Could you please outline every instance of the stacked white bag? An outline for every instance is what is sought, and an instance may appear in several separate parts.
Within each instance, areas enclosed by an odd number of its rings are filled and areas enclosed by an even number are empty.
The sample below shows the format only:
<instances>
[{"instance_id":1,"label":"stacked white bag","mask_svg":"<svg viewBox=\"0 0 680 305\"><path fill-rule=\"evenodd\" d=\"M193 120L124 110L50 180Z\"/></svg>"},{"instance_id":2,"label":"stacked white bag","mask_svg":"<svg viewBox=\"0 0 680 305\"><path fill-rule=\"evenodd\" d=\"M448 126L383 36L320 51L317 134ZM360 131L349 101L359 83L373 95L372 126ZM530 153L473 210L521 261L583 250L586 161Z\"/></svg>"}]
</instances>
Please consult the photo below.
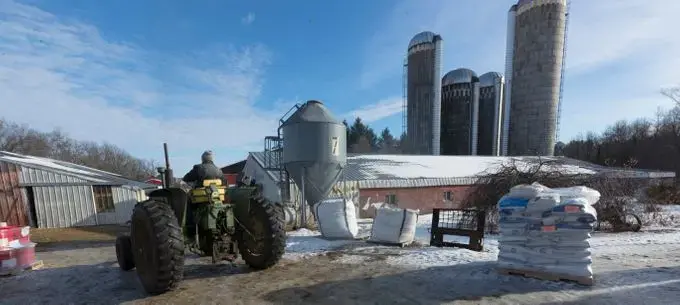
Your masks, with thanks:
<instances>
[{"instance_id":1,"label":"stacked white bag","mask_svg":"<svg viewBox=\"0 0 680 305\"><path fill-rule=\"evenodd\" d=\"M586 187L557 188L551 189L537 183L530 185L519 185L512 188L509 193L498 201L500 234L498 263L500 268L541 272L576 277L592 278L590 239L592 230L597 219L596 210L591 206L599 200L600 192Z\"/></svg>"},{"instance_id":2,"label":"stacked white bag","mask_svg":"<svg viewBox=\"0 0 680 305\"><path fill-rule=\"evenodd\" d=\"M358 233L358 225L356 217L356 212L354 204L351 200L343 199L330 199L319 202L315 207L315 213L320 230L323 238L328 239L355 239Z\"/></svg>"}]
</instances>

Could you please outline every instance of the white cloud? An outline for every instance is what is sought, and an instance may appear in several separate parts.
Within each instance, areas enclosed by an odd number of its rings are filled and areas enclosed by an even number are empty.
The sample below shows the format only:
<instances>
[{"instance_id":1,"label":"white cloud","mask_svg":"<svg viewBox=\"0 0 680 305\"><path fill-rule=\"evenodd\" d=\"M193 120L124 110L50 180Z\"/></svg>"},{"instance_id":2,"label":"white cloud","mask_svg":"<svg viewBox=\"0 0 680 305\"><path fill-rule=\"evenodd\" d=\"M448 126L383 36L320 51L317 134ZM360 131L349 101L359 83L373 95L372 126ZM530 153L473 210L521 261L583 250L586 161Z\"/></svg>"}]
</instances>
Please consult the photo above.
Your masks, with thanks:
<instances>
[{"instance_id":1,"label":"white cloud","mask_svg":"<svg viewBox=\"0 0 680 305\"><path fill-rule=\"evenodd\" d=\"M587 72L591 72L608 65L620 66L625 74L616 76L635 82L642 81L644 85L657 87L652 89L657 92L660 87L670 84L680 82L680 58L676 55L680 53L680 41L675 33L680 26L678 15L680 11L680 1L654 0L645 1L629 0L599 0L597 1L572 1L570 23L568 35L567 72L572 76Z\"/></svg>"},{"instance_id":2,"label":"white cloud","mask_svg":"<svg viewBox=\"0 0 680 305\"><path fill-rule=\"evenodd\" d=\"M192 160L197 160L203 150L210 148L217 152L217 161L221 163L244 157L246 150L261 146L264 136L274 133L281 110L256 104L261 91L263 75L269 59L269 51L264 46L230 47L218 48L198 54L188 54L179 58L145 51L132 45L110 42L103 39L96 28L84 23L69 22L37 8L5 0L0 10L0 115L6 119L27 124L40 130L50 130L58 126L77 139L114 143L140 156L161 159L160 143L169 142L173 157L180 161L174 167L180 171L188 169Z\"/></svg>"},{"instance_id":3,"label":"white cloud","mask_svg":"<svg viewBox=\"0 0 680 305\"><path fill-rule=\"evenodd\" d=\"M365 123L369 123L383 119L402 112L402 108L403 100L401 97L391 97L386 99L381 100L374 104L364 106L356 110L350 112L344 115L344 117L350 117L354 119L358 117L362 119Z\"/></svg>"},{"instance_id":4,"label":"white cloud","mask_svg":"<svg viewBox=\"0 0 680 305\"><path fill-rule=\"evenodd\" d=\"M255 14L251 12L246 15L246 16L241 19L242 23L247 25L252 24L255 20Z\"/></svg>"}]
</instances>

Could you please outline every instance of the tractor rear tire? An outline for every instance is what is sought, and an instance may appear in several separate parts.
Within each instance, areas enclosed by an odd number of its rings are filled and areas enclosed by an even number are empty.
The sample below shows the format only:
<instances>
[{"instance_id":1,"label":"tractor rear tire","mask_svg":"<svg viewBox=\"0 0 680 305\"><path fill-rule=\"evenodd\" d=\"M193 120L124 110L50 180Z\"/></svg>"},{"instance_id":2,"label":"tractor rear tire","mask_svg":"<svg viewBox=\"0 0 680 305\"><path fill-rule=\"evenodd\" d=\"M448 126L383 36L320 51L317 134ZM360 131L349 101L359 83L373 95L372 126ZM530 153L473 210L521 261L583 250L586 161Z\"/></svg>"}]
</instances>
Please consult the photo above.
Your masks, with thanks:
<instances>
[{"instance_id":1,"label":"tractor rear tire","mask_svg":"<svg viewBox=\"0 0 680 305\"><path fill-rule=\"evenodd\" d=\"M254 269L259 270L267 269L277 264L284 254L286 245L285 216L283 208L279 205L270 202L260 195L257 195L251 198L248 219L238 219L242 223L237 226L237 238L240 255L247 265ZM259 251L253 248L256 241L249 232L255 234L256 230L259 234L255 237L262 240Z\"/></svg>"},{"instance_id":2,"label":"tractor rear tire","mask_svg":"<svg viewBox=\"0 0 680 305\"><path fill-rule=\"evenodd\" d=\"M121 235L116 238L116 244L115 246L117 259L120 269L124 271L128 271L134 269L135 267L130 236L126 235Z\"/></svg>"},{"instance_id":3,"label":"tractor rear tire","mask_svg":"<svg viewBox=\"0 0 680 305\"><path fill-rule=\"evenodd\" d=\"M158 294L175 289L183 278L184 264L184 253L185 247L181 228L173 210L167 202L151 199L146 201L138 203L133 210L131 231L133 255L137 270L138 276L146 292L150 294Z\"/></svg>"}]
</instances>

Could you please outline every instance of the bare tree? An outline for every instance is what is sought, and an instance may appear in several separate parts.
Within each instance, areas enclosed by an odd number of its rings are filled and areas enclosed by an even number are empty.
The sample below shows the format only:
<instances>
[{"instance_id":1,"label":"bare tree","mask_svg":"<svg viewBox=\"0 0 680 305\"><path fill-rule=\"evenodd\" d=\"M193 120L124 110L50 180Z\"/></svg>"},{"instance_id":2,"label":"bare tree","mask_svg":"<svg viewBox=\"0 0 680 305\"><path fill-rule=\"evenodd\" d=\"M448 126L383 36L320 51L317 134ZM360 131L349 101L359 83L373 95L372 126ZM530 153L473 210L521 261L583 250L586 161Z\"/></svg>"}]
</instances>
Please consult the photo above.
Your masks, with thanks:
<instances>
[{"instance_id":1,"label":"bare tree","mask_svg":"<svg viewBox=\"0 0 680 305\"><path fill-rule=\"evenodd\" d=\"M155 165L153 161L136 158L124 150L114 145L106 143L100 145L94 142L78 141L72 139L58 129L48 133L38 131L30 128L26 125L21 125L0 119L0 150L33 156L44 157L82 165L119 174L128 178L136 180L143 180L155 175Z\"/></svg>"},{"instance_id":2,"label":"bare tree","mask_svg":"<svg viewBox=\"0 0 680 305\"><path fill-rule=\"evenodd\" d=\"M472 189L463 201L463 207L474 208L487 211L487 231L498 232L498 216L497 203L501 197L508 193L512 187L522 184L530 184L536 182L551 188L560 187L587 186L599 191L602 196L595 207L601 220L615 224L619 224L622 216L627 209L630 202L644 185L640 184L641 180L620 178L612 173L605 173L592 175L565 173L563 168L564 160L547 160L539 158L535 160L524 159L520 162L513 160L499 164L480 176ZM633 167L636 162L632 161L625 166ZM622 226L612 226L613 230L623 228Z\"/></svg>"},{"instance_id":3,"label":"bare tree","mask_svg":"<svg viewBox=\"0 0 680 305\"><path fill-rule=\"evenodd\" d=\"M673 87L665 88L661 90L661 93L672 100L678 105L680 106L680 85Z\"/></svg>"}]
</instances>

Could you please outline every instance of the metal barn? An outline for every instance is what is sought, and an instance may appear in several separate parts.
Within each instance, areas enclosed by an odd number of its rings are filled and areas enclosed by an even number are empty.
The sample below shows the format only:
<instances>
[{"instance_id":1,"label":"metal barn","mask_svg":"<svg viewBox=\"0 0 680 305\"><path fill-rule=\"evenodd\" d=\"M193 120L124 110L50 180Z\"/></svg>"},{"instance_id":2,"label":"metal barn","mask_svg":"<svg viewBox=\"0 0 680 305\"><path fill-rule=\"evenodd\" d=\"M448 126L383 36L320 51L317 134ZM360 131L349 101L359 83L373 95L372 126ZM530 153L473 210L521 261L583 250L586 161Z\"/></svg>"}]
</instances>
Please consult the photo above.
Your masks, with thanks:
<instances>
[{"instance_id":1,"label":"metal barn","mask_svg":"<svg viewBox=\"0 0 680 305\"><path fill-rule=\"evenodd\" d=\"M126 179L119 175L65 162L44 158L28 156L5 152L0 152L0 221L4 221L11 225L27 225L40 228L55 228L117 224L123 224L129 220L136 201L146 200L144 189L150 185Z\"/></svg>"}]
</instances>

